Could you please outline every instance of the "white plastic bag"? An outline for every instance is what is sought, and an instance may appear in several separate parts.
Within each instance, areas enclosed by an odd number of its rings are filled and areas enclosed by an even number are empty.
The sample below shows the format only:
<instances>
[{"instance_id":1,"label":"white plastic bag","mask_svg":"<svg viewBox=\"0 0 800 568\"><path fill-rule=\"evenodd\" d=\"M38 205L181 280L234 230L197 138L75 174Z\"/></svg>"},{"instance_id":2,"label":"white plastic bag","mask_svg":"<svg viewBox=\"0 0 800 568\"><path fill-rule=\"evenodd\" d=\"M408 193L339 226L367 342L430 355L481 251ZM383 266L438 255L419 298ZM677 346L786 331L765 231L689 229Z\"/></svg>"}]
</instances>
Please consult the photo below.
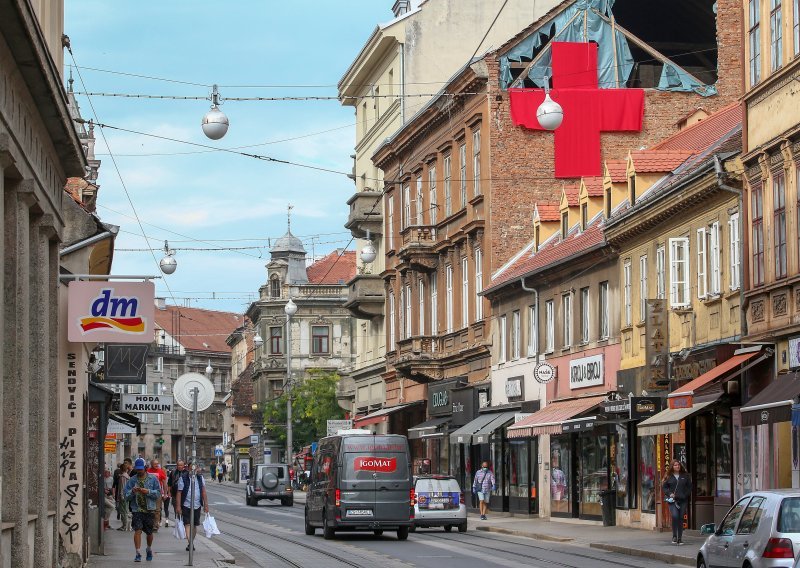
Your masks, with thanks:
<instances>
[{"instance_id":1,"label":"white plastic bag","mask_svg":"<svg viewBox=\"0 0 800 568\"><path fill-rule=\"evenodd\" d=\"M206 533L206 537L210 539L213 535L217 535L221 534L218 528L214 517L207 513L203 522L203 527Z\"/></svg>"},{"instance_id":2,"label":"white plastic bag","mask_svg":"<svg viewBox=\"0 0 800 568\"><path fill-rule=\"evenodd\" d=\"M177 523L173 531L173 535L176 539L181 540L186 540L186 533L185 528L183 524L182 519L176 519Z\"/></svg>"}]
</instances>

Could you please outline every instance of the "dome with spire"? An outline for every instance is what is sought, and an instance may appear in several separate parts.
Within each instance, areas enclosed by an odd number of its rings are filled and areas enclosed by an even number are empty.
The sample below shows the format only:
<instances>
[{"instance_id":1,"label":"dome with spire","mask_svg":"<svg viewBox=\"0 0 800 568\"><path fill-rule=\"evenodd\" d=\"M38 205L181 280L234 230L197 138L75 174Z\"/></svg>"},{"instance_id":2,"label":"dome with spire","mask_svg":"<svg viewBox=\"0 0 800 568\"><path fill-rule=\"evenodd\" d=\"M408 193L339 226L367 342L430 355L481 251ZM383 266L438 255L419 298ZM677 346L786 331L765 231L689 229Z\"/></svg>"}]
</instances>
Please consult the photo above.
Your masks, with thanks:
<instances>
[{"instance_id":1,"label":"dome with spire","mask_svg":"<svg viewBox=\"0 0 800 568\"><path fill-rule=\"evenodd\" d=\"M280 253L296 253L305 255L306 251L300 239L292 234L291 230L287 230L286 234L276 241L270 250L271 254Z\"/></svg>"}]
</instances>

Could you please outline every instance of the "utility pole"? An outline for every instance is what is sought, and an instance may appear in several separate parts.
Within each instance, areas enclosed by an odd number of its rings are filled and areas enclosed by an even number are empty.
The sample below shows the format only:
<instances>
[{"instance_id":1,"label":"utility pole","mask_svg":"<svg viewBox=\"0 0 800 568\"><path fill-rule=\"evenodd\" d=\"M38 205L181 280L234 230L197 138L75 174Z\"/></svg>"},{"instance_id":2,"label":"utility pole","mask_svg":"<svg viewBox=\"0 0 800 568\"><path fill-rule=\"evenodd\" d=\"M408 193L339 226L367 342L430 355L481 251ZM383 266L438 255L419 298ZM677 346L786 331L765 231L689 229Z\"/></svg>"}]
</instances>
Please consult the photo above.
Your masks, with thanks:
<instances>
[{"instance_id":1,"label":"utility pole","mask_svg":"<svg viewBox=\"0 0 800 568\"><path fill-rule=\"evenodd\" d=\"M292 384L292 348L291 319L297 310L297 306L290 297L284 308L286 316L286 335L287 339L286 348L286 355L287 375L285 389L287 396L287 418L286 431L287 435L286 458L286 463L291 466L293 438L292 413L292 398L291 394Z\"/></svg>"}]
</instances>

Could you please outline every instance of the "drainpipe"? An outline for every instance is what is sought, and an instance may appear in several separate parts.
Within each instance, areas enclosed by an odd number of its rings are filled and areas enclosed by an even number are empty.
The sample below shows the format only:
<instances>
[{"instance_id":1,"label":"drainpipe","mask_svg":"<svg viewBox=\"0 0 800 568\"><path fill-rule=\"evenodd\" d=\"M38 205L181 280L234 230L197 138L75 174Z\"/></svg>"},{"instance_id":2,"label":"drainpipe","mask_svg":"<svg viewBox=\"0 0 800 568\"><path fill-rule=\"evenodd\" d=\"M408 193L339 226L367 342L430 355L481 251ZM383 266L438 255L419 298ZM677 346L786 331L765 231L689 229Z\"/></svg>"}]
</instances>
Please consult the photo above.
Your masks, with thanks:
<instances>
[{"instance_id":1,"label":"drainpipe","mask_svg":"<svg viewBox=\"0 0 800 568\"><path fill-rule=\"evenodd\" d=\"M524 291L533 293L534 297L534 302L536 317L538 321L539 315L539 297L537 289L527 287L525 283L525 278L524 276L520 278L520 283L521 287ZM536 347L537 359L538 361L538 344L539 340L538 333L539 327L537 322L536 328L537 332L537 336L535 339L537 343Z\"/></svg>"},{"instance_id":2,"label":"drainpipe","mask_svg":"<svg viewBox=\"0 0 800 568\"><path fill-rule=\"evenodd\" d=\"M714 154L714 168L717 179L717 185L719 189L733 193L737 195L737 199L739 219L738 230L739 230L740 280L739 284L740 296L740 320L742 328L742 337L747 335L746 307L744 292L744 275L743 270L744 266L743 249L743 228L744 220L743 216L744 212L743 207L743 190L727 185L725 182L727 175L719 158L719 154Z\"/></svg>"}]
</instances>

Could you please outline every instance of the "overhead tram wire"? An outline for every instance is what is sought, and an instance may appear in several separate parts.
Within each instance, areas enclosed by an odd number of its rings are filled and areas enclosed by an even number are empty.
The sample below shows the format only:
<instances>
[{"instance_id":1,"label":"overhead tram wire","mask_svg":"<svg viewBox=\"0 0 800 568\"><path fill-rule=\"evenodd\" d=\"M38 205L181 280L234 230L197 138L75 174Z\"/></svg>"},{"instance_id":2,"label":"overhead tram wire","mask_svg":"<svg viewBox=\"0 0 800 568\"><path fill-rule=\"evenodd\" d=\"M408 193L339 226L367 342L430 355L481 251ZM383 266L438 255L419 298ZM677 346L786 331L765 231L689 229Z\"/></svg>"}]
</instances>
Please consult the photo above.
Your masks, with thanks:
<instances>
[{"instance_id":1,"label":"overhead tram wire","mask_svg":"<svg viewBox=\"0 0 800 568\"><path fill-rule=\"evenodd\" d=\"M141 220L137 212L114 155L112 152L106 136L101 128L100 133L107 148L116 172L127 199L141 231L143 236L146 234ZM83 89L87 90L81 71L77 64L71 45L68 42L66 46L69 53L77 73ZM87 96L88 101L95 121L100 122L98 115L91 98ZM151 255L159 273L161 272L160 262L152 250ZM174 302L177 303L166 279L162 279Z\"/></svg>"}]
</instances>

